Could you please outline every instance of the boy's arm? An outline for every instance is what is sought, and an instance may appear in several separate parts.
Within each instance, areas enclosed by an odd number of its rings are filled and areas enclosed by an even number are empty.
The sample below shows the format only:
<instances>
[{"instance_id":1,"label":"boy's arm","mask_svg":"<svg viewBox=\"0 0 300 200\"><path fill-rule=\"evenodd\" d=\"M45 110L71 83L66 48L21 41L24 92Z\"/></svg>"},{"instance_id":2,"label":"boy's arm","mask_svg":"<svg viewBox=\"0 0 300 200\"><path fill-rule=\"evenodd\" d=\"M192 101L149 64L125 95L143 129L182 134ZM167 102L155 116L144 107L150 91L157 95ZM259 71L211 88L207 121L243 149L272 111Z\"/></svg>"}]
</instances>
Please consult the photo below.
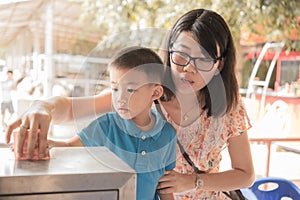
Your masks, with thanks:
<instances>
[{"instance_id":1,"label":"boy's arm","mask_svg":"<svg viewBox=\"0 0 300 200\"><path fill-rule=\"evenodd\" d=\"M174 198L173 193L168 193L170 194L159 194L160 199L163 200L174 200Z\"/></svg>"},{"instance_id":2,"label":"boy's arm","mask_svg":"<svg viewBox=\"0 0 300 200\"><path fill-rule=\"evenodd\" d=\"M48 145L50 148L55 147L68 147L83 146L83 145L79 137L77 135L67 141L63 141L48 139Z\"/></svg>"},{"instance_id":3,"label":"boy's arm","mask_svg":"<svg viewBox=\"0 0 300 200\"><path fill-rule=\"evenodd\" d=\"M49 148L56 147L67 147L68 146L67 143L68 142L55 140L49 139L47 140L48 146Z\"/></svg>"}]
</instances>

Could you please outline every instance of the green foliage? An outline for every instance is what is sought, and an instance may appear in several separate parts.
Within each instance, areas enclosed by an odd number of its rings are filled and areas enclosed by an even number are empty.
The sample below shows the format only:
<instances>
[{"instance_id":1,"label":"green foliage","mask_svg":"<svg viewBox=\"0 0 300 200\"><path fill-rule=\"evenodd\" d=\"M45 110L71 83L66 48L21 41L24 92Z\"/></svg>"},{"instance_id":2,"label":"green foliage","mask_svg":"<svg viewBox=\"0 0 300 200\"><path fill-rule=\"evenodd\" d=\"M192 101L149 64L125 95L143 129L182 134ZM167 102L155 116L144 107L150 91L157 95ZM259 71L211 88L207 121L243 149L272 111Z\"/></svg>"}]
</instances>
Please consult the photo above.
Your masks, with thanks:
<instances>
[{"instance_id":1,"label":"green foliage","mask_svg":"<svg viewBox=\"0 0 300 200\"><path fill-rule=\"evenodd\" d=\"M242 16L241 17L242 26L250 32L258 34L265 38L268 41L283 41L289 49L300 50L299 42L292 41L291 38L292 31L294 36L299 39L300 37L300 0L280 0L276 1L270 0L259 0L261 1L248 0L248 5L246 6Z\"/></svg>"},{"instance_id":2,"label":"green foliage","mask_svg":"<svg viewBox=\"0 0 300 200\"><path fill-rule=\"evenodd\" d=\"M268 41L284 41L289 49L300 50L299 42L293 42L289 39L292 31L299 39L300 35L299 27L300 19L300 0L280 0L276 1L270 0L200 0L197 1L193 0L113 0L115 1L107 0L83 0L82 4L84 11L81 19L92 21L95 25L103 30L104 34L102 41L113 34L120 33L135 29L154 28L170 29L170 27L181 15L189 10L202 7L213 10L219 13L225 18L229 25L237 42L239 40L242 27L247 31L253 33L257 33L263 37ZM128 40L128 36L121 38L117 42L125 44ZM112 45L117 41L112 41L112 43L106 45Z\"/></svg>"}]
</instances>

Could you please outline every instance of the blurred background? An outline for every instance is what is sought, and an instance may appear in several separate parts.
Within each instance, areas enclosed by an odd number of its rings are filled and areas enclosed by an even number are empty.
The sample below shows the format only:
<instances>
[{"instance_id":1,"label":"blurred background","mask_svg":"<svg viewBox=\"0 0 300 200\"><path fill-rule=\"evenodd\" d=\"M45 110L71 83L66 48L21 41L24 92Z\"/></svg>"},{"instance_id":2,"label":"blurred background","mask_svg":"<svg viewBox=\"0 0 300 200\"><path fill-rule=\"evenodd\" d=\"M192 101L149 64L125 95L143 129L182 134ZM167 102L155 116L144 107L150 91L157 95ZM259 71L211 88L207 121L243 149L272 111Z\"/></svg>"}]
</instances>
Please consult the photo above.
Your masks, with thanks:
<instances>
[{"instance_id":1,"label":"blurred background","mask_svg":"<svg viewBox=\"0 0 300 200\"><path fill-rule=\"evenodd\" d=\"M1 116L2 123L1 130L5 131L6 124L12 119L25 111L33 100L46 98L53 95L64 96L81 96L97 94L105 89L108 85L107 81L106 66L110 57L115 50L130 45L142 45L158 49L165 35L170 28L181 15L189 10L200 7L214 10L223 16L228 23L234 36L238 57L237 73L240 85L240 92L244 99L253 127L248 133L251 141L257 176L274 176L285 177L299 184L300 176L300 170L295 167L300 165L300 64L300 0L282 0L278 1L266 0L246 0L242 1L230 0L225 1L215 0L112 0L0 0L0 76L2 85L0 102L11 101L14 109L6 109ZM50 134L55 136L55 132L68 132L71 137L81 126L72 124L52 126ZM10 70L12 74L13 86L3 86ZM0 143L3 143L4 132L1 132ZM224 154L224 168L228 164ZM295 139L290 141L284 139L293 138ZM7 94L11 95L11 99L7 98Z\"/></svg>"}]
</instances>

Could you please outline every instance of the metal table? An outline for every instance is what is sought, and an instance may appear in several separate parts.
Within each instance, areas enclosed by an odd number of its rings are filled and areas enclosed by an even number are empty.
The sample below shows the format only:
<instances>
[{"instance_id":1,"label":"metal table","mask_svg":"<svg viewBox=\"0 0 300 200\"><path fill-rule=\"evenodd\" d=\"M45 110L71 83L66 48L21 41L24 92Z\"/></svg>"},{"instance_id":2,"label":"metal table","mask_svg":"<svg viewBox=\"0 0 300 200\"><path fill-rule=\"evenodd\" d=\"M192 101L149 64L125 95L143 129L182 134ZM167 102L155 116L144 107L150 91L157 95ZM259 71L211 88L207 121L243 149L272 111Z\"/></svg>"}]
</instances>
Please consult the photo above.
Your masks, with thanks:
<instances>
[{"instance_id":1,"label":"metal table","mask_svg":"<svg viewBox=\"0 0 300 200\"><path fill-rule=\"evenodd\" d=\"M62 147L50 149L50 153L51 159L47 161L15 161L13 152L6 148L0 148L0 200L8 200L12 199L17 200L33 200L37 199L54 200L62 199L67 200L85 199L89 200L98 199L112 200L116 199L121 200L135 199L136 193L136 172L114 154L105 147Z\"/></svg>"}]
</instances>

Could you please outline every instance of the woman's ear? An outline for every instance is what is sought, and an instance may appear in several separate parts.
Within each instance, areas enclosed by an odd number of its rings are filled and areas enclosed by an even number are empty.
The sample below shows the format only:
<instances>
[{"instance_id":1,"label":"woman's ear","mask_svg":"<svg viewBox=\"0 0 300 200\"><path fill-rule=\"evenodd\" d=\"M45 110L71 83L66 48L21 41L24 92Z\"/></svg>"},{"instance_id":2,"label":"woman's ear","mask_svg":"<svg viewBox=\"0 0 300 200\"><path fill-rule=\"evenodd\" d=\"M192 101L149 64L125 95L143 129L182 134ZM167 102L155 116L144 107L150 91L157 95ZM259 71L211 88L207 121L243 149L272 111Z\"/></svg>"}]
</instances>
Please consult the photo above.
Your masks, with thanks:
<instances>
[{"instance_id":1,"label":"woman's ear","mask_svg":"<svg viewBox=\"0 0 300 200\"><path fill-rule=\"evenodd\" d=\"M226 58L222 57L219 64L218 68L219 72L221 72L224 66L225 59Z\"/></svg>"},{"instance_id":2,"label":"woman's ear","mask_svg":"<svg viewBox=\"0 0 300 200\"><path fill-rule=\"evenodd\" d=\"M222 70L224 66L224 59L225 59L223 56L219 62L219 64L217 70L216 70L214 75L216 76L219 75Z\"/></svg>"},{"instance_id":3,"label":"woman's ear","mask_svg":"<svg viewBox=\"0 0 300 200\"><path fill-rule=\"evenodd\" d=\"M157 84L156 86L155 84L155 87L153 91L152 98L152 100L155 100L160 98L163 94L163 87L162 86Z\"/></svg>"}]
</instances>

